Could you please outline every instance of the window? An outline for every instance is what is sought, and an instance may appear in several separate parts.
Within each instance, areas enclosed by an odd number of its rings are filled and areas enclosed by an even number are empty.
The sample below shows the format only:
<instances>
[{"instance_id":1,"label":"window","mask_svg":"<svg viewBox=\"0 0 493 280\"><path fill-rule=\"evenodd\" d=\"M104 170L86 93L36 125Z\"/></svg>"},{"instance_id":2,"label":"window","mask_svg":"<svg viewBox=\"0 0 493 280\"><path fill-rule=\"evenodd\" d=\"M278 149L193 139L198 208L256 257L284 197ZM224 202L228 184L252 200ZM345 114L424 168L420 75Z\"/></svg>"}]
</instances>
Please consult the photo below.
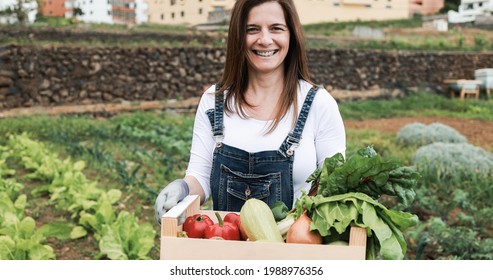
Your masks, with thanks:
<instances>
[{"instance_id":1,"label":"window","mask_svg":"<svg viewBox=\"0 0 493 280\"><path fill-rule=\"evenodd\" d=\"M164 20L164 14L161 14L161 18L160 16L161 20Z\"/></svg>"},{"instance_id":2,"label":"window","mask_svg":"<svg viewBox=\"0 0 493 280\"><path fill-rule=\"evenodd\" d=\"M185 12L183 10L181 13L181 17L185 17Z\"/></svg>"},{"instance_id":3,"label":"window","mask_svg":"<svg viewBox=\"0 0 493 280\"><path fill-rule=\"evenodd\" d=\"M175 17L175 13L173 11L171 14L171 18L174 19Z\"/></svg>"},{"instance_id":4,"label":"window","mask_svg":"<svg viewBox=\"0 0 493 280\"><path fill-rule=\"evenodd\" d=\"M203 12L203 9L201 8L200 7L198 12L200 16Z\"/></svg>"},{"instance_id":5,"label":"window","mask_svg":"<svg viewBox=\"0 0 493 280\"><path fill-rule=\"evenodd\" d=\"M171 6L176 5L176 0L170 0L170 4Z\"/></svg>"}]
</instances>

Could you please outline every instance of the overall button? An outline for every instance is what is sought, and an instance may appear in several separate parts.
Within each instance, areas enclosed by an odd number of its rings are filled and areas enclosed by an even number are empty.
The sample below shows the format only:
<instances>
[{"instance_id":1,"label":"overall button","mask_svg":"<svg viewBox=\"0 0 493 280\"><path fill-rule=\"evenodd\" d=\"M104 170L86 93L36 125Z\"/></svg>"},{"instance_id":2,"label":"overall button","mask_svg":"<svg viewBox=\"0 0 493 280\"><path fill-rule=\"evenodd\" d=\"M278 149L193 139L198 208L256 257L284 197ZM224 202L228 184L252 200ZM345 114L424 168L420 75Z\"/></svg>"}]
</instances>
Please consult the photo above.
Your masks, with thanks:
<instances>
[{"instance_id":1,"label":"overall button","mask_svg":"<svg viewBox=\"0 0 493 280\"><path fill-rule=\"evenodd\" d=\"M245 194L248 198L251 194L251 190L249 186L247 186L247 188L245 190Z\"/></svg>"}]
</instances>

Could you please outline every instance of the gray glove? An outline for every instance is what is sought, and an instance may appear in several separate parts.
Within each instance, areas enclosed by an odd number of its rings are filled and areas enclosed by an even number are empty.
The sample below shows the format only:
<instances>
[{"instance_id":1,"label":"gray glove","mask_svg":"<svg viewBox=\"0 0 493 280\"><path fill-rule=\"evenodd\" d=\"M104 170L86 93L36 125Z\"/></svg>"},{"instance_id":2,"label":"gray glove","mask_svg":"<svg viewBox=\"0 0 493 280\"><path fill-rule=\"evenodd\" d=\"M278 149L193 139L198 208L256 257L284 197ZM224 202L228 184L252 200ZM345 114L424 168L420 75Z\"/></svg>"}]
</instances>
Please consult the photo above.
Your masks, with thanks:
<instances>
[{"instance_id":1,"label":"gray glove","mask_svg":"<svg viewBox=\"0 0 493 280\"><path fill-rule=\"evenodd\" d=\"M161 217L170 209L175 206L189 194L189 188L187 183L182 179L177 179L166 186L159 194L156 199L155 208L156 221L160 226L161 222Z\"/></svg>"}]
</instances>

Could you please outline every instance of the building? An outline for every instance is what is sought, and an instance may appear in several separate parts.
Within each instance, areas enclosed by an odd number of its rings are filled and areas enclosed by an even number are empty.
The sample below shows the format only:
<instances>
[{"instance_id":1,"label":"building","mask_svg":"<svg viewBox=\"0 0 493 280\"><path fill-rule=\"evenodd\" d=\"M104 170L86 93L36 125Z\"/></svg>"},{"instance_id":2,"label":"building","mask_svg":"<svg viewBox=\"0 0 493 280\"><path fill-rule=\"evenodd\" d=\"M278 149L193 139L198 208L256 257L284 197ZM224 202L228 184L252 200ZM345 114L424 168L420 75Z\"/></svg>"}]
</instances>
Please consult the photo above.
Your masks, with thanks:
<instances>
[{"instance_id":1,"label":"building","mask_svg":"<svg viewBox=\"0 0 493 280\"><path fill-rule=\"evenodd\" d=\"M226 19L236 0L145 0L149 6L149 16L148 20L150 23L175 25L176 24L184 24L195 25L210 22L218 22Z\"/></svg>"},{"instance_id":2,"label":"building","mask_svg":"<svg viewBox=\"0 0 493 280\"><path fill-rule=\"evenodd\" d=\"M147 22L147 4L142 0L65 0L65 6L66 10L65 17L69 18L73 17L75 8L79 8L82 12L82 15L77 15L76 18L83 22L101 23L114 24L112 23L121 24L139 24Z\"/></svg>"},{"instance_id":3,"label":"building","mask_svg":"<svg viewBox=\"0 0 493 280\"><path fill-rule=\"evenodd\" d=\"M304 0L295 2L299 13L300 19L303 24L309 24L323 22L352 21L360 20L364 21L371 20L382 20L403 19L408 18L409 0Z\"/></svg>"},{"instance_id":4,"label":"building","mask_svg":"<svg viewBox=\"0 0 493 280\"><path fill-rule=\"evenodd\" d=\"M40 7L39 12L42 14L47 17L65 17L66 10L65 5L65 0L43 0L42 6Z\"/></svg>"},{"instance_id":5,"label":"building","mask_svg":"<svg viewBox=\"0 0 493 280\"><path fill-rule=\"evenodd\" d=\"M35 20L37 12L38 5L36 1L31 1L33 2L25 3L24 2L23 7L27 12L27 18L28 22L33 23ZM3 11L9 9L7 8L13 9L17 2L16 0L1 0L0 3L0 11ZM9 24L16 23L17 19L15 15L0 15L0 23L5 24Z\"/></svg>"},{"instance_id":6,"label":"building","mask_svg":"<svg viewBox=\"0 0 493 280\"><path fill-rule=\"evenodd\" d=\"M367 20L378 20L403 19L409 17L409 0L296 0L295 3L297 7L302 24L307 24L323 22ZM149 5L149 22L161 24L188 24L192 25L203 24L209 22L219 22L228 18L230 11L234 4L235 0L145 0Z\"/></svg>"},{"instance_id":7,"label":"building","mask_svg":"<svg viewBox=\"0 0 493 280\"><path fill-rule=\"evenodd\" d=\"M461 0L461 3L458 8L458 11L454 11L452 10L448 11L448 21L451 23L461 23L474 22L478 16L488 16L493 14L493 0Z\"/></svg>"},{"instance_id":8,"label":"building","mask_svg":"<svg viewBox=\"0 0 493 280\"><path fill-rule=\"evenodd\" d=\"M413 16L415 14L426 15L430 15L437 14L444 6L444 0L410 0L409 15L409 16Z\"/></svg>"}]
</instances>

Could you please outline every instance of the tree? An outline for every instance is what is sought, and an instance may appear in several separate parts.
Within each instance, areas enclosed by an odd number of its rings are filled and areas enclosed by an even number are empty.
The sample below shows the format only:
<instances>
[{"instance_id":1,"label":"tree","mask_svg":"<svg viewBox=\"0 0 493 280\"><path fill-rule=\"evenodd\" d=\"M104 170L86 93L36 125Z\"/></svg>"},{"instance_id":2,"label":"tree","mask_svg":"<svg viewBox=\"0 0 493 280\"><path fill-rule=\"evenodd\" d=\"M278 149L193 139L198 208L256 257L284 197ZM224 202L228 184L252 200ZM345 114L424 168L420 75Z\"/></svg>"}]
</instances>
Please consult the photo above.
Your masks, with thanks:
<instances>
[{"instance_id":1,"label":"tree","mask_svg":"<svg viewBox=\"0 0 493 280\"><path fill-rule=\"evenodd\" d=\"M42 5L42 1L40 0L16 0L14 4L12 6L8 7L3 11L2 10L0 14L9 15L14 15L16 18L18 23L22 24L26 24L28 20L28 16L29 12L37 10Z\"/></svg>"},{"instance_id":2,"label":"tree","mask_svg":"<svg viewBox=\"0 0 493 280\"><path fill-rule=\"evenodd\" d=\"M450 10L458 11L458 7L461 3L461 0L444 0L444 6L440 11L440 13L446 13Z\"/></svg>"}]
</instances>

